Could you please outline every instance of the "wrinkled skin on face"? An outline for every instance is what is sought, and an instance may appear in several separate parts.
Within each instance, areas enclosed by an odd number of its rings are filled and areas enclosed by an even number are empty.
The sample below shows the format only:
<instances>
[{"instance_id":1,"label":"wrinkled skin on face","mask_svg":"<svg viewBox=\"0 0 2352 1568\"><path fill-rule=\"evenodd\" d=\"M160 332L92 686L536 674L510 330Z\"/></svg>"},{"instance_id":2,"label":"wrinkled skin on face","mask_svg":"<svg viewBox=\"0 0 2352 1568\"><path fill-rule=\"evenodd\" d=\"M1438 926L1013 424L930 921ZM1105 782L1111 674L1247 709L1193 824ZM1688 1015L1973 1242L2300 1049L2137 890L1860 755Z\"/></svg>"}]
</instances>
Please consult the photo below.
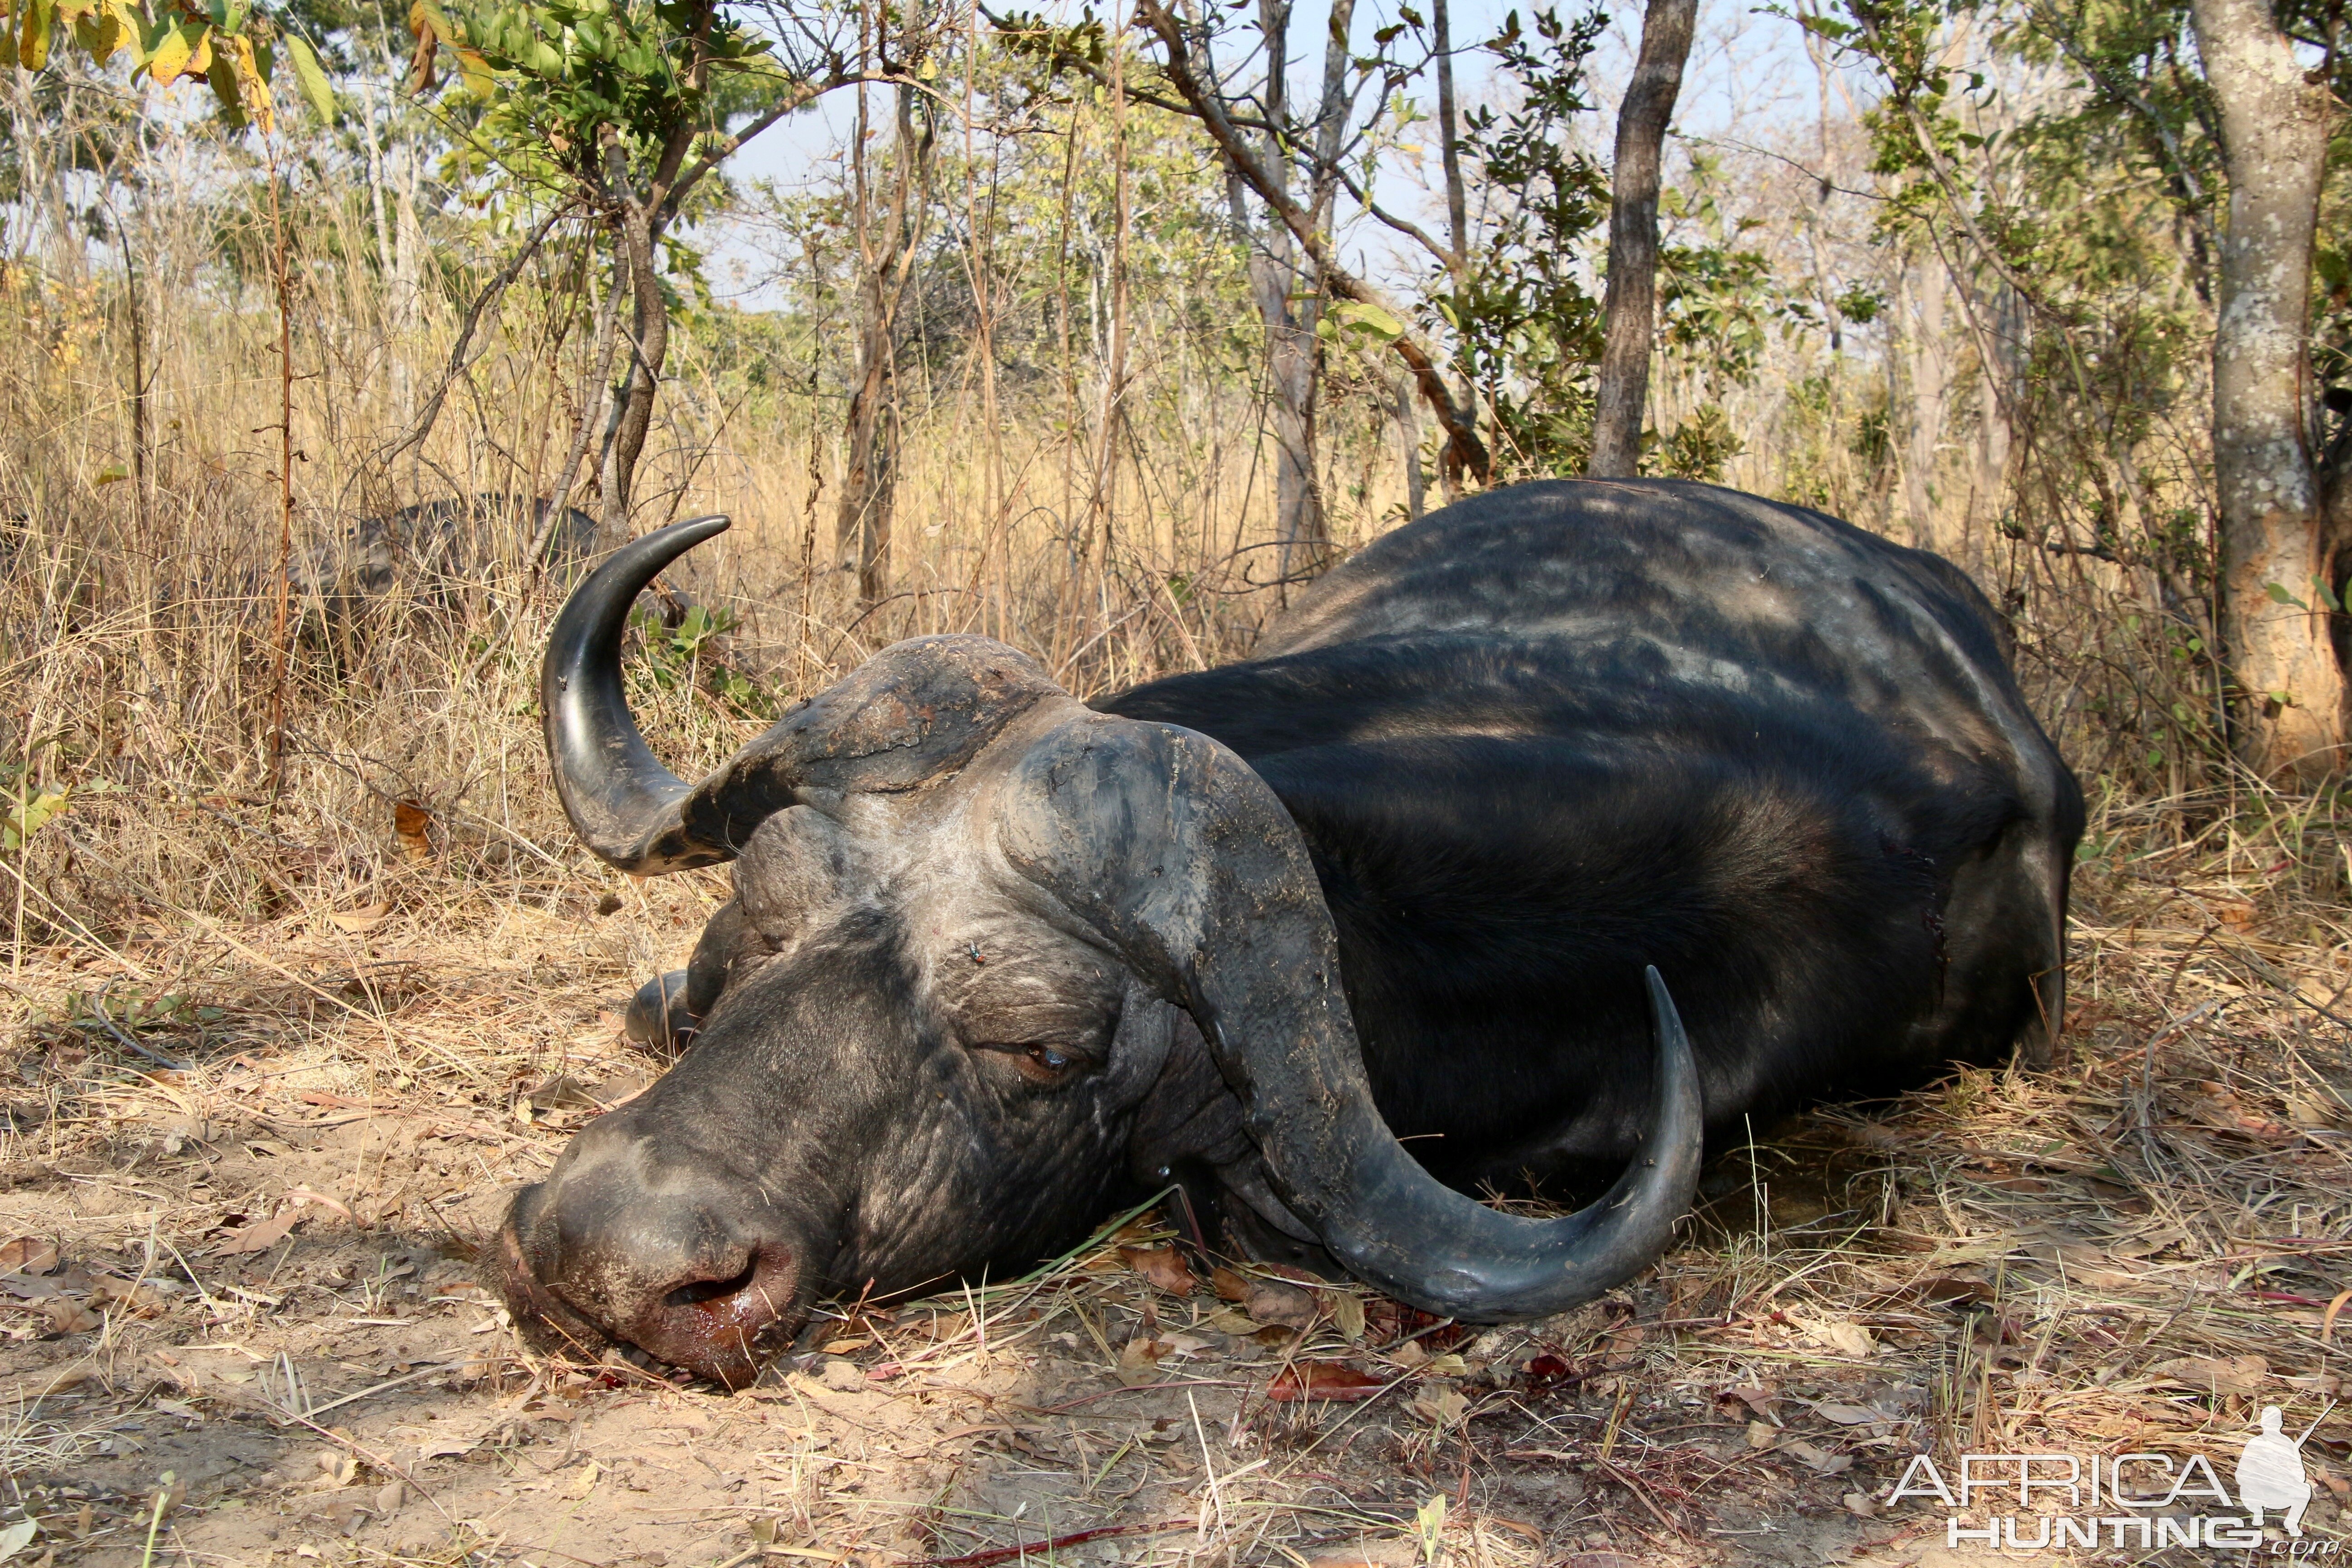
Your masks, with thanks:
<instances>
[{"instance_id":1,"label":"wrinkled skin on face","mask_svg":"<svg viewBox=\"0 0 2352 1568\"><path fill-rule=\"evenodd\" d=\"M1189 1018L1152 992L1046 892L1010 869L992 835L968 829L1002 809L1002 773L986 760L940 788L782 810L761 823L735 865L736 897L710 921L692 961L688 993L706 1007L684 1058L648 1091L583 1130L545 1182L519 1195L499 1240L500 1283L546 1339L593 1353L616 1339L733 1386L797 1333L813 1301L827 1292L888 1294L1018 1268L1077 1239L1075 1233L1178 1159L1248 1164L1237 1103L1213 1068ZM1000 743L1017 755L1027 737L1016 732Z\"/></svg>"}]
</instances>

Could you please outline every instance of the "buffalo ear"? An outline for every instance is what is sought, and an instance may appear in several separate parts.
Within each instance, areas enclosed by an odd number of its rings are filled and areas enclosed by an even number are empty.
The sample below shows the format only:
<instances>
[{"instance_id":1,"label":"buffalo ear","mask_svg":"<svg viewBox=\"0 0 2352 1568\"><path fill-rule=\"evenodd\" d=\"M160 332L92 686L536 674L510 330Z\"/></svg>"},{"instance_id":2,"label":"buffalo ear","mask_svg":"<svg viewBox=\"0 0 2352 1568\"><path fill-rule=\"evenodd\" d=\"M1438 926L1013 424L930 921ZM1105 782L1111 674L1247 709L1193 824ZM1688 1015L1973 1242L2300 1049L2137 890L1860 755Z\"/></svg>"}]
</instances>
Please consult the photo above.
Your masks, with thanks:
<instances>
[{"instance_id":1,"label":"buffalo ear","mask_svg":"<svg viewBox=\"0 0 2352 1568\"><path fill-rule=\"evenodd\" d=\"M1236 754L1210 738L1175 726L1090 714L1056 728L1024 753L1008 782L995 829L1011 866L1090 925L1157 994L1191 1013L1219 1070L1242 1100L1244 1129L1264 1152L1284 1198L1314 1219L1314 1193L1356 1163L1345 1143L1370 1133L1395 1145L1372 1107L1351 1019L1339 986L1336 933L1303 839L1277 796Z\"/></svg>"},{"instance_id":2,"label":"buffalo ear","mask_svg":"<svg viewBox=\"0 0 2352 1568\"><path fill-rule=\"evenodd\" d=\"M629 1041L675 1055L682 1050L687 1037L697 1028L698 1018L688 1001L688 971L672 971L648 981L633 995L625 1016L624 1037Z\"/></svg>"}]
</instances>

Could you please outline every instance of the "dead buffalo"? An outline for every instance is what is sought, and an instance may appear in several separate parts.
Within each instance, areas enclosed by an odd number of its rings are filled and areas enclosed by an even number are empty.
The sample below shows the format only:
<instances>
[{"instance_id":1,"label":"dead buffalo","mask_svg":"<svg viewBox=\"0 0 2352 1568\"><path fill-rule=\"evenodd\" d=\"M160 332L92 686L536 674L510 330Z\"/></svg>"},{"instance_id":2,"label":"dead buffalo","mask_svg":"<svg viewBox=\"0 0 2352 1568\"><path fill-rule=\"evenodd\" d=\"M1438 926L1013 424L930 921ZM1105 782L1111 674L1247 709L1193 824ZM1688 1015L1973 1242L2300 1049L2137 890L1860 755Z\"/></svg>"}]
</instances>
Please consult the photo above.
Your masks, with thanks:
<instances>
[{"instance_id":1,"label":"dead buffalo","mask_svg":"<svg viewBox=\"0 0 2352 1568\"><path fill-rule=\"evenodd\" d=\"M591 1351L619 1342L732 1385L748 1380L825 1291L895 1293L1018 1268L1070 1243L1115 1207L1174 1184L1212 1241L1328 1260L1410 1304L1471 1321L1524 1320L1582 1303L1649 1263L1691 1197L1705 1139L1821 1096L1875 1093L2047 1042L2063 1012L2063 911L2083 807L2077 784L2020 697L1990 607L1956 568L1814 512L1696 483L1536 483L1479 496L1387 535L1316 584L1248 660L1080 703L1018 650L972 636L893 646L690 785L651 755L624 703L619 652L627 608L645 582L726 520L682 522L625 547L574 594L551 635L541 686L556 782L572 824L600 858L641 875L733 860L734 898L708 923L676 1004L649 999L640 1027L699 1026L683 1058L642 1098L585 1127L544 1181L516 1195L495 1248L499 1279L520 1321ZM1513 1218L1464 1194L1554 1180L1588 1191L1619 1171L1605 1196L1565 1218Z\"/></svg>"}]
</instances>

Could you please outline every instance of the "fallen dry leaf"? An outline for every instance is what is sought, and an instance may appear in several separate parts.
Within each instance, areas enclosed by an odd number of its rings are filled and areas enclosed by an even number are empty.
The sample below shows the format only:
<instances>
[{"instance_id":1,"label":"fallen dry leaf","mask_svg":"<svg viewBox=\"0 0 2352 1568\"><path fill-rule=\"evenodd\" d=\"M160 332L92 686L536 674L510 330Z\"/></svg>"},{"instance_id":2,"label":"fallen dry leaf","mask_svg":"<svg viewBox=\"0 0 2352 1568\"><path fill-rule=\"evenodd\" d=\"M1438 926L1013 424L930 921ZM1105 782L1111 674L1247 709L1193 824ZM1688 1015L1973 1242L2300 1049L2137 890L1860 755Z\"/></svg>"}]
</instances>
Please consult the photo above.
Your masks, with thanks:
<instances>
[{"instance_id":1,"label":"fallen dry leaf","mask_svg":"<svg viewBox=\"0 0 2352 1568\"><path fill-rule=\"evenodd\" d=\"M1431 1385L1416 1395L1410 1407L1434 1426L1443 1428L1450 1427L1459 1423L1467 1412L1468 1400L1458 1389L1444 1385Z\"/></svg>"},{"instance_id":2,"label":"fallen dry leaf","mask_svg":"<svg viewBox=\"0 0 2352 1568\"><path fill-rule=\"evenodd\" d=\"M328 1208L341 1215L344 1220L356 1226L357 1222L351 1208L340 1200L329 1194L318 1192L305 1184L289 1189L284 1195L284 1203L289 1206L298 1208L312 1204Z\"/></svg>"},{"instance_id":3,"label":"fallen dry leaf","mask_svg":"<svg viewBox=\"0 0 2352 1568\"><path fill-rule=\"evenodd\" d=\"M319 1494L309 1500L300 1510L300 1517L326 1520L339 1528L347 1527L355 1515L370 1511L374 1489L354 1488Z\"/></svg>"},{"instance_id":4,"label":"fallen dry leaf","mask_svg":"<svg viewBox=\"0 0 2352 1568\"><path fill-rule=\"evenodd\" d=\"M363 934L382 925L392 910L390 903L377 903L360 907L349 910L331 911L328 916L330 922L347 933Z\"/></svg>"},{"instance_id":5,"label":"fallen dry leaf","mask_svg":"<svg viewBox=\"0 0 2352 1568\"><path fill-rule=\"evenodd\" d=\"M61 1265L61 1255L56 1243L47 1239L34 1237L17 1237L0 1245L0 1274L19 1273L29 1275L46 1275L56 1271Z\"/></svg>"},{"instance_id":6,"label":"fallen dry leaf","mask_svg":"<svg viewBox=\"0 0 2352 1568\"><path fill-rule=\"evenodd\" d=\"M51 1334L63 1334L92 1331L101 1327L102 1318L80 1303L59 1296L44 1303L43 1309Z\"/></svg>"},{"instance_id":7,"label":"fallen dry leaf","mask_svg":"<svg viewBox=\"0 0 2352 1568\"><path fill-rule=\"evenodd\" d=\"M2225 1394L2243 1394L2255 1393L2269 1371L2266 1360L2257 1355L2232 1357L2182 1357L2163 1362L2149 1369L2149 1374L2157 1379L2200 1391Z\"/></svg>"},{"instance_id":8,"label":"fallen dry leaf","mask_svg":"<svg viewBox=\"0 0 2352 1568\"><path fill-rule=\"evenodd\" d=\"M1821 1344L1843 1355L1857 1358L1870 1357L1875 1350L1875 1342L1867 1330L1859 1324L1843 1321L1824 1324L1813 1331L1813 1336Z\"/></svg>"},{"instance_id":9,"label":"fallen dry leaf","mask_svg":"<svg viewBox=\"0 0 2352 1568\"><path fill-rule=\"evenodd\" d=\"M528 1091L526 1100L532 1109L542 1111L562 1109L594 1109L602 1103L587 1088L567 1075L560 1074L548 1079Z\"/></svg>"},{"instance_id":10,"label":"fallen dry leaf","mask_svg":"<svg viewBox=\"0 0 2352 1568\"><path fill-rule=\"evenodd\" d=\"M287 1207L271 1219L247 1226L233 1233L223 1245L214 1249L212 1256L222 1257L263 1251L283 1240L305 1216L298 1208Z\"/></svg>"},{"instance_id":11,"label":"fallen dry leaf","mask_svg":"<svg viewBox=\"0 0 2352 1568\"><path fill-rule=\"evenodd\" d=\"M1155 1289L1177 1296L1189 1296L1194 1291L1196 1281L1180 1253L1172 1247L1139 1248L1123 1247L1118 1249L1120 1257L1129 1268Z\"/></svg>"},{"instance_id":12,"label":"fallen dry leaf","mask_svg":"<svg viewBox=\"0 0 2352 1568\"><path fill-rule=\"evenodd\" d=\"M85 1364L66 1369L57 1373L37 1390L36 1397L47 1397L78 1386L89 1380L93 1373L92 1369Z\"/></svg>"},{"instance_id":13,"label":"fallen dry leaf","mask_svg":"<svg viewBox=\"0 0 2352 1568\"><path fill-rule=\"evenodd\" d=\"M1223 1300L1237 1302L1244 1300L1248 1295L1249 1281L1230 1268L1218 1266L1212 1272L1210 1282L1214 1293Z\"/></svg>"},{"instance_id":14,"label":"fallen dry leaf","mask_svg":"<svg viewBox=\"0 0 2352 1568\"><path fill-rule=\"evenodd\" d=\"M1797 1459L1816 1474L1824 1477L1839 1475L1851 1468L1853 1463L1853 1455L1827 1452L1800 1438L1790 1437L1780 1441L1777 1446L1779 1451ZM1753 1445L1754 1434L1751 1428L1750 1440Z\"/></svg>"},{"instance_id":15,"label":"fallen dry leaf","mask_svg":"<svg viewBox=\"0 0 2352 1568\"><path fill-rule=\"evenodd\" d=\"M1940 1304L1965 1306L1990 1302L1995 1296L1990 1281L1963 1275L1947 1274L1927 1276L1910 1287L1911 1290L1925 1300Z\"/></svg>"},{"instance_id":16,"label":"fallen dry leaf","mask_svg":"<svg viewBox=\"0 0 2352 1568\"><path fill-rule=\"evenodd\" d=\"M1362 1299L1353 1291L1339 1290L1328 1293L1328 1308L1334 1323L1343 1337L1352 1342L1360 1342L1366 1331L1366 1313Z\"/></svg>"},{"instance_id":17,"label":"fallen dry leaf","mask_svg":"<svg viewBox=\"0 0 2352 1568\"><path fill-rule=\"evenodd\" d=\"M1310 1328L1318 1319L1318 1310L1312 1295L1297 1287L1261 1279L1250 1282L1244 1300L1244 1310L1255 1322L1303 1330Z\"/></svg>"},{"instance_id":18,"label":"fallen dry leaf","mask_svg":"<svg viewBox=\"0 0 2352 1568\"><path fill-rule=\"evenodd\" d=\"M1287 1366L1269 1384L1265 1398L1274 1403L1315 1400L1353 1402L1370 1398L1386 1386L1383 1381L1344 1363L1333 1362L1306 1362Z\"/></svg>"},{"instance_id":19,"label":"fallen dry leaf","mask_svg":"<svg viewBox=\"0 0 2352 1568\"><path fill-rule=\"evenodd\" d=\"M1816 1413L1832 1422L1847 1426L1865 1425L1885 1420L1885 1416L1876 1410L1858 1405L1831 1403L1822 1403L1813 1406Z\"/></svg>"},{"instance_id":20,"label":"fallen dry leaf","mask_svg":"<svg viewBox=\"0 0 2352 1568\"><path fill-rule=\"evenodd\" d=\"M1419 1543L1406 1538L1385 1542L1369 1542L1306 1559L1307 1568L1418 1568L1423 1560ZM1633 1568L1629 1559L1625 1568Z\"/></svg>"},{"instance_id":21,"label":"fallen dry leaf","mask_svg":"<svg viewBox=\"0 0 2352 1568\"><path fill-rule=\"evenodd\" d=\"M152 1282L125 1280L110 1275L99 1275L92 1279L89 1298L91 1305L100 1307L112 1304L146 1316L164 1305L163 1296Z\"/></svg>"},{"instance_id":22,"label":"fallen dry leaf","mask_svg":"<svg viewBox=\"0 0 2352 1568\"><path fill-rule=\"evenodd\" d=\"M429 831L432 819L431 813L413 799L395 802L393 808L394 834L403 857L413 865L421 865L430 862L433 855Z\"/></svg>"}]
</instances>

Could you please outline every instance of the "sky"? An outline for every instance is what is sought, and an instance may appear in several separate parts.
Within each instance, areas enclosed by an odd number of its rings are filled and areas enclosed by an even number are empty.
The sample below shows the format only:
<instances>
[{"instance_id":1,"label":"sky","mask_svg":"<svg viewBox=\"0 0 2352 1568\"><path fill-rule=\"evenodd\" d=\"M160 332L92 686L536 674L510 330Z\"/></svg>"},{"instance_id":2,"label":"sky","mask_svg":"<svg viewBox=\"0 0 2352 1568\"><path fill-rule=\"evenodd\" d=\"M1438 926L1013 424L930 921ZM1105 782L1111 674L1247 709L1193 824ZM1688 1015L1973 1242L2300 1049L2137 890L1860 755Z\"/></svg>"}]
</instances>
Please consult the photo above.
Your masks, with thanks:
<instances>
[{"instance_id":1,"label":"sky","mask_svg":"<svg viewBox=\"0 0 2352 1568\"><path fill-rule=\"evenodd\" d=\"M1741 141L1812 122L1819 110L1817 78L1794 22L1759 9L1750 0L1702 0L1694 46L1672 131L1685 138ZM730 164L730 174L744 184L765 178L787 189L815 175L826 155L845 143L854 111L854 95L842 91L754 140ZM1616 102L1638 48L1642 11L1633 4L1610 6L1610 25L1592 62L1591 80L1601 101L1591 132L1604 160L1613 133ZM1505 0L1456 0L1451 16L1457 47L1456 89L1466 108L1489 92L1490 59L1475 44L1498 31L1513 5ZM737 237L712 233L709 277L716 292L748 309L772 306L779 300L766 276L774 266ZM1367 223L1344 237L1343 248L1375 279L1417 275L1423 268L1402 248L1409 243ZM1329 0L1300 0L1292 24L1294 100L1309 99L1320 61L1307 58L1322 38ZM1383 206L1418 219L1442 218L1442 205L1401 170L1386 174L1379 195ZM1393 0L1372 0L1360 11L1356 32L1363 38L1392 16ZM1075 0L1054 0L1037 8L1061 21L1079 15ZM1574 0L1558 7L1574 15Z\"/></svg>"}]
</instances>

